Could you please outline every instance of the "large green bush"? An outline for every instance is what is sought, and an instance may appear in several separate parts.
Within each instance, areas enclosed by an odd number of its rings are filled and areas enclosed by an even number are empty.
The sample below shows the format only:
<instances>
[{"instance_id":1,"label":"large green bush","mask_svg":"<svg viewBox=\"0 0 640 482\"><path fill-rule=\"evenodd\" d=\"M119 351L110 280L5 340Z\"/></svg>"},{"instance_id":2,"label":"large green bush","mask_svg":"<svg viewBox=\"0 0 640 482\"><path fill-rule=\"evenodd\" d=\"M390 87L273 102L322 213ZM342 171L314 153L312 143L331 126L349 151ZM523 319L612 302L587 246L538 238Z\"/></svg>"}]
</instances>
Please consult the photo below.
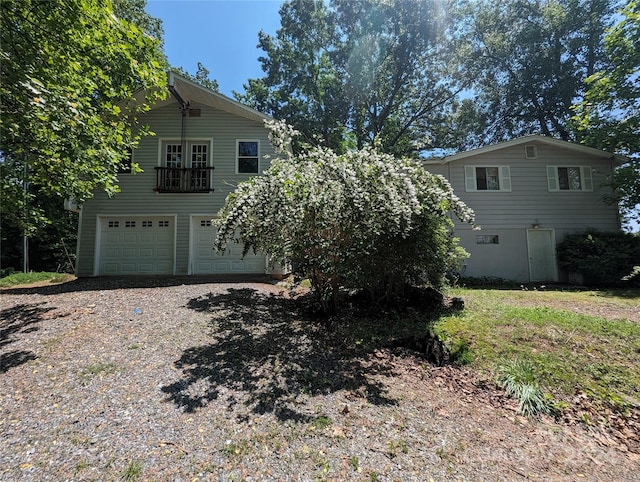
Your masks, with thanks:
<instances>
[{"instance_id":1,"label":"large green bush","mask_svg":"<svg viewBox=\"0 0 640 482\"><path fill-rule=\"evenodd\" d=\"M473 212L455 196L449 184L443 177L430 174L414 162L379 153L370 148L339 155L327 148L311 148L294 157L286 148L294 132L288 127L274 122L272 141L283 157L272 160L271 167L263 176L257 176L239 185L234 193L229 195L216 223L218 227L217 249L222 249L235 238L244 244L245 252L252 249L269 253L273 262L287 263L294 260L302 275L310 279L312 288L325 311L335 310L340 289L369 291L372 297L390 298L398 295L406 284L441 286L447 271L456 266L465 254L451 234L450 211L465 221L473 221Z\"/></svg>"},{"instance_id":2,"label":"large green bush","mask_svg":"<svg viewBox=\"0 0 640 482\"><path fill-rule=\"evenodd\" d=\"M568 235L558 246L557 251L559 267L564 270L582 274L586 284L594 286L616 286L628 283L639 284L638 275L629 280L623 280L633 272L635 267L640 265L640 236L620 231L612 232L602 232L595 230L588 230L587 232Z\"/></svg>"}]
</instances>

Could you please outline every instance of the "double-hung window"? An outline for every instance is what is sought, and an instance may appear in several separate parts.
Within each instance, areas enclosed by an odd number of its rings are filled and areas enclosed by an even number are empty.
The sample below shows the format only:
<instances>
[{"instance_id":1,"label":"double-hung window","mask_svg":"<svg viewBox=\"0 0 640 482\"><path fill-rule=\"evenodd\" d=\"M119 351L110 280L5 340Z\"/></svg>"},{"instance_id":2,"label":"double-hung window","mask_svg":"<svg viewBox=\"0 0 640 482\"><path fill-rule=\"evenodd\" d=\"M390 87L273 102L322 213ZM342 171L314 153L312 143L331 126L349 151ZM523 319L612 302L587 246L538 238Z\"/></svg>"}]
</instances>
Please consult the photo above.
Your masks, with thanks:
<instances>
[{"instance_id":1,"label":"double-hung window","mask_svg":"<svg viewBox=\"0 0 640 482\"><path fill-rule=\"evenodd\" d=\"M548 189L550 192L561 191L593 191L593 185L591 168L587 166L547 166L547 171Z\"/></svg>"},{"instance_id":2,"label":"double-hung window","mask_svg":"<svg viewBox=\"0 0 640 482\"><path fill-rule=\"evenodd\" d=\"M236 168L238 174L258 174L259 170L259 153L260 147L259 140L241 140L236 140Z\"/></svg>"},{"instance_id":3,"label":"double-hung window","mask_svg":"<svg viewBox=\"0 0 640 482\"><path fill-rule=\"evenodd\" d=\"M465 166L465 189L467 192L486 191L511 191L510 166Z\"/></svg>"}]
</instances>

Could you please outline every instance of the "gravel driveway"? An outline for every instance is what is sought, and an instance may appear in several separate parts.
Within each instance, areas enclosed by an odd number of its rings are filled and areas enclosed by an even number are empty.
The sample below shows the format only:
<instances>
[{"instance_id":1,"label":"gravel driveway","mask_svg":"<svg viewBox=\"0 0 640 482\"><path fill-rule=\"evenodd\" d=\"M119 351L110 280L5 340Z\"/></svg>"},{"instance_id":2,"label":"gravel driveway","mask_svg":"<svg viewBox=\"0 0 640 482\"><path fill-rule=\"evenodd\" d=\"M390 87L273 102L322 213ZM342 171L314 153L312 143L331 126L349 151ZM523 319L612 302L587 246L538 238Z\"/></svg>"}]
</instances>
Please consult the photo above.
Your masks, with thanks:
<instances>
[{"instance_id":1,"label":"gravel driveway","mask_svg":"<svg viewBox=\"0 0 640 482\"><path fill-rule=\"evenodd\" d=\"M245 282L224 283L202 278L157 278L149 279L87 279L61 285L0 291L0 480L168 480L357 480L361 481L538 480L638 481L639 457L602 434L557 424L548 419L533 421L517 416L510 402L483 391L483 382L462 369L432 367L406 350L381 350L367 352L346 344L338 331L328 332L323 325L298 311L296 302L280 295L280 288L267 283Z\"/></svg>"}]
</instances>

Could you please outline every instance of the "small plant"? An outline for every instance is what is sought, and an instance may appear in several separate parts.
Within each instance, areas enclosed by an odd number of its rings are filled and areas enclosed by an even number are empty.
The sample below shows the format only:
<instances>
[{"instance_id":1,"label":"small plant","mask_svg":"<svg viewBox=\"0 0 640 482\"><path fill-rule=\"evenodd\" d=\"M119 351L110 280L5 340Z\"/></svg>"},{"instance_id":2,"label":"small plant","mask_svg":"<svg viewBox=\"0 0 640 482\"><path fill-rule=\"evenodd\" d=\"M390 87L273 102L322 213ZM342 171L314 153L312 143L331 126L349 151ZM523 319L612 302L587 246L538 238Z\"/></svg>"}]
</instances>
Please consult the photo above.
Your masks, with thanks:
<instances>
[{"instance_id":1,"label":"small plant","mask_svg":"<svg viewBox=\"0 0 640 482\"><path fill-rule=\"evenodd\" d=\"M86 459L83 459L76 463L76 464L74 468L75 473L77 473L89 467L90 465Z\"/></svg>"},{"instance_id":2,"label":"small plant","mask_svg":"<svg viewBox=\"0 0 640 482\"><path fill-rule=\"evenodd\" d=\"M240 442L236 443L228 439L225 444L221 450L226 456L230 458L235 457L241 457L249 451L249 442L245 440Z\"/></svg>"},{"instance_id":3,"label":"small plant","mask_svg":"<svg viewBox=\"0 0 640 482\"><path fill-rule=\"evenodd\" d=\"M332 422L330 418L326 416L317 416L311 423L311 424L314 429L321 430L329 426Z\"/></svg>"},{"instance_id":4,"label":"small plant","mask_svg":"<svg viewBox=\"0 0 640 482\"><path fill-rule=\"evenodd\" d=\"M113 363L105 363L99 362L99 363L86 366L81 372L81 376L83 380L88 380L97 376L109 374L114 373L117 369L117 365Z\"/></svg>"},{"instance_id":5,"label":"small plant","mask_svg":"<svg viewBox=\"0 0 640 482\"><path fill-rule=\"evenodd\" d=\"M515 398L519 401L519 413L528 416L534 416L544 413L551 413L551 407L548 398L544 395L539 387L535 378L535 366L526 360L516 358L513 360L504 362L498 366L498 382L505 390L508 396Z\"/></svg>"},{"instance_id":6,"label":"small plant","mask_svg":"<svg viewBox=\"0 0 640 482\"><path fill-rule=\"evenodd\" d=\"M409 453L408 452L408 445L402 440L398 441L394 441L390 440L388 443L389 455L392 458L396 457L399 451L405 454Z\"/></svg>"},{"instance_id":7,"label":"small plant","mask_svg":"<svg viewBox=\"0 0 640 482\"><path fill-rule=\"evenodd\" d=\"M359 467L359 458L356 456L351 456L349 463L353 468L353 469L357 471Z\"/></svg>"},{"instance_id":8,"label":"small plant","mask_svg":"<svg viewBox=\"0 0 640 482\"><path fill-rule=\"evenodd\" d=\"M127 481L136 481L141 477L143 468L141 463L136 461L131 460L125 469L122 474L122 480Z\"/></svg>"}]
</instances>

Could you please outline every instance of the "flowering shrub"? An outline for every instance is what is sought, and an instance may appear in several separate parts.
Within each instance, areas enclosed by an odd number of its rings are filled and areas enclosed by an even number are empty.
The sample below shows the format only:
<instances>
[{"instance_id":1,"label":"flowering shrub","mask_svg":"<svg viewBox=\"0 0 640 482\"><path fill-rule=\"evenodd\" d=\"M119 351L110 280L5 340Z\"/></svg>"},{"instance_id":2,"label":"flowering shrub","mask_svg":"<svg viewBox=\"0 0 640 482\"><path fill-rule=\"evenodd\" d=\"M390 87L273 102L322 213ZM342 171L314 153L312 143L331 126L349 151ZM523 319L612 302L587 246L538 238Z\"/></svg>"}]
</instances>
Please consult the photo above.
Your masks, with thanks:
<instances>
[{"instance_id":1,"label":"flowering shrub","mask_svg":"<svg viewBox=\"0 0 640 482\"><path fill-rule=\"evenodd\" d=\"M246 253L250 249L269 253L272 263L295 262L299 271L310 279L312 288L325 311L336 309L340 288L367 290L375 297L392 297L397 295L407 283L440 287L448 270L456 266L466 254L451 235L450 211L464 222L473 222L473 212L455 196L449 184L443 177L430 174L414 161L397 159L369 148L340 155L327 148L312 147L296 157L286 147L296 133L283 123L271 122L272 141L280 157L273 159L269 171L240 184L228 197L216 221L218 229L217 249L223 250L237 233Z\"/></svg>"}]
</instances>

